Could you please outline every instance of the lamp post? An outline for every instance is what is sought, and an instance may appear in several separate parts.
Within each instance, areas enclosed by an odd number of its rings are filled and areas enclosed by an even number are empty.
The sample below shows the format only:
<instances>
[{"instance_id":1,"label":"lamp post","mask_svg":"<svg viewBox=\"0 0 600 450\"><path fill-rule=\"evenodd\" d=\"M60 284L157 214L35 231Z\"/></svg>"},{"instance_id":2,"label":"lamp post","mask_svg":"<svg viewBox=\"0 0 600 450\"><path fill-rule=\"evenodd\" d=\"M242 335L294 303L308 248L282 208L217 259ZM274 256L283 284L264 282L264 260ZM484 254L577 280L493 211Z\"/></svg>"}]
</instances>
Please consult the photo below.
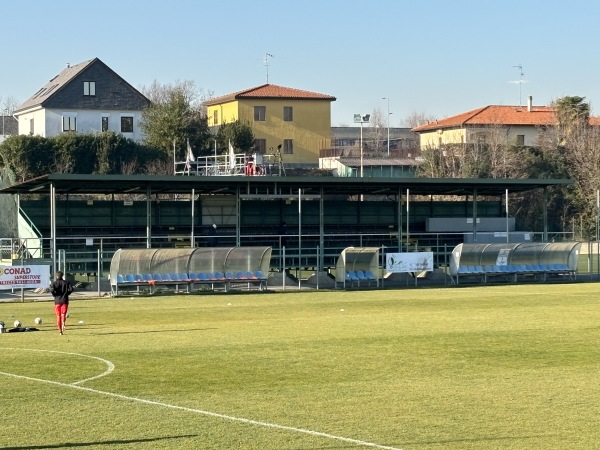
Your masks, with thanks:
<instances>
[{"instance_id":1,"label":"lamp post","mask_svg":"<svg viewBox=\"0 0 600 450\"><path fill-rule=\"evenodd\" d=\"M5 117L8 112L8 109L6 109L3 111L2 122L2 136L4 140L5 134Z\"/></svg>"},{"instance_id":2,"label":"lamp post","mask_svg":"<svg viewBox=\"0 0 600 450\"><path fill-rule=\"evenodd\" d=\"M390 115L393 113L390 113L389 108L389 102L390 98L385 97L381 99L387 100L387 152L388 158L390 155Z\"/></svg>"},{"instance_id":3,"label":"lamp post","mask_svg":"<svg viewBox=\"0 0 600 450\"><path fill-rule=\"evenodd\" d=\"M363 178L363 123L369 123L370 119L370 114L364 115L358 114L354 114L354 123L360 123L360 177Z\"/></svg>"}]
</instances>

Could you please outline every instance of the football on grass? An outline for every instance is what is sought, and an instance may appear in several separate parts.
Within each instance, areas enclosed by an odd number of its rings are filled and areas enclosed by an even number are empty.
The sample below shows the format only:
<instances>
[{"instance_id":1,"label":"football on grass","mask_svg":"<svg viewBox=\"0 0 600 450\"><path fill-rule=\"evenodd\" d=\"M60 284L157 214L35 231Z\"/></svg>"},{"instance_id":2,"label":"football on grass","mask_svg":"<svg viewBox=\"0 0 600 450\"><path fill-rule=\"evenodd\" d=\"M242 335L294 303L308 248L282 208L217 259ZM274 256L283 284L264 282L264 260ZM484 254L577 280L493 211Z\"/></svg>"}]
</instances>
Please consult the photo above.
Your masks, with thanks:
<instances>
[{"instance_id":1,"label":"football on grass","mask_svg":"<svg viewBox=\"0 0 600 450\"><path fill-rule=\"evenodd\" d=\"M14 327L17 328L21 327L21 322L19 320L15 320L14 323Z\"/></svg>"},{"instance_id":2,"label":"football on grass","mask_svg":"<svg viewBox=\"0 0 600 450\"><path fill-rule=\"evenodd\" d=\"M42 319L40 317L36 317L34 321L36 325L38 325L42 324Z\"/></svg>"}]
</instances>

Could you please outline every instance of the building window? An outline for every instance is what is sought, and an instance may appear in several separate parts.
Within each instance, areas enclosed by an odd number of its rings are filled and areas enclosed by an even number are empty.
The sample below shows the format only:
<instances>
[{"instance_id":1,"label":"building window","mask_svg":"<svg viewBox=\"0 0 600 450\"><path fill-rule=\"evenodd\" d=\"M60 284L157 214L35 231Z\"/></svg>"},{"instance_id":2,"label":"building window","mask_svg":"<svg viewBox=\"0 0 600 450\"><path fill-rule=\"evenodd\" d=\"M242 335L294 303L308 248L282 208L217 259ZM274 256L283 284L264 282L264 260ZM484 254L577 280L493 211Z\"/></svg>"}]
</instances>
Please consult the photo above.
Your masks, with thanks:
<instances>
[{"instance_id":1,"label":"building window","mask_svg":"<svg viewBox=\"0 0 600 450\"><path fill-rule=\"evenodd\" d=\"M63 127L63 132L75 132L76 130L76 117L74 116L64 116L62 117Z\"/></svg>"},{"instance_id":2,"label":"building window","mask_svg":"<svg viewBox=\"0 0 600 450\"><path fill-rule=\"evenodd\" d=\"M122 117L121 118L121 132L124 133L133 133L133 117L129 116L124 116Z\"/></svg>"},{"instance_id":3,"label":"building window","mask_svg":"<svg viewBox=\"0 0 600 450\"><path fill-rule=\"evenodd\" d=\"M293 140L289 139L284 139L283 144L284 155L285 154L293 154Z\"/></svg>"},{"instance_id":4,"label":"building window","mask_svg":"<svg viewBox=\"0 0 600 450\"><path fill-rule=\"evenodd\" d=\"M293 121L293 108L288 106L284 106L283 109L283 120L286 121Z\"/></svg>"},{"instance_id":5,"label":"building window","mask_svg":"<svg viewBox=\"0 0 600 450\"><path fill-rule=\"evenodd\" d=\"M254 109L254 121L265 121L266 119L266 107L264 106L255 106Z\"/></svg>"},{"instance_id":6,"label":"building window","mask_svg":"<svg viewBox=\"0 0 600 450\"><path fill-rule=\"evenodd\" d=\"M83 82L84 92L84 96L94 96L96 95L95 90L95 82L91 81L85 81Z\"/></svg>"},{"instance_id":7,"label":"building window","mask_svg":"<svg viewBox=\"0 0 600 450\"><path fill-rule=\"evenodd\" d=\"M101 131L104 132L108 131L108 124L109 120L108 116L103 116L101 119Z\"/></svg>"},{"instance_id":8,"label":"building window","mask_svg":"<svg viewBox=\"0 0 600 450\"><path fill-rule=\"evenodd\" d=\"M255 152L261 154L265 154L266 152L266 139L255 139L254 142L254 146Z\"/></svg>"},{"instance_id":9,"label":"building window","mask_svg":"<svg viewBox=\"0 0 600 450\"><path fill-rule=\"evenodd\" d=\"M524 146L525 144L525 136L523 135L517 135L516 138L516 145L519 146Z\"/></svg>"},{"instance_id":10,"label":"building window","mask_svg":"<svg viewBox=\"0 0 600 450\"><path fill-rule=\"evenodd\" d=\"M213 113L213 125L217 125L219 124L219 120L218 111L216 108Z\"/></svg>"},{"instance_id":11,"label":"building window","mask_svg":"<svg viewBox=\"0 0 600 450\"><path fill-rule=\"evenodd\" d=\"M30 135L33 135L34 133L35 128L34 127L34 120L33 118L29 120L30 124L29 122L30 130Z\"/></svg>"}]
</instances>

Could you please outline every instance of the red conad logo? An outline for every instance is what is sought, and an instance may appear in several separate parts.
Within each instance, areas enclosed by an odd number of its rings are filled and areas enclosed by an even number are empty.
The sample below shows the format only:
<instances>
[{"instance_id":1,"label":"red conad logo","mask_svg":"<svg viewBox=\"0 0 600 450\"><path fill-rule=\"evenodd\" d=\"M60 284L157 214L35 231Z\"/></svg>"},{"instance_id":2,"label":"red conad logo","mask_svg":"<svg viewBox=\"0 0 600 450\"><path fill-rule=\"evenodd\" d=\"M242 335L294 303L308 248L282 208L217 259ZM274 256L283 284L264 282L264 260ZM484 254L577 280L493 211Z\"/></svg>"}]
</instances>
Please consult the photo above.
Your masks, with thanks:
<instances>
[{"instance_id":1,"label":"red conad logo","mask_svg":"<svg viewBox=\"0 0 600 450\"><path fill-rule=\"evenodd\" d=\"M4 275L5 274L28 274L32 273L30 268L16 267L8 267L3 270Z\"/></svg>"}]
</instances>

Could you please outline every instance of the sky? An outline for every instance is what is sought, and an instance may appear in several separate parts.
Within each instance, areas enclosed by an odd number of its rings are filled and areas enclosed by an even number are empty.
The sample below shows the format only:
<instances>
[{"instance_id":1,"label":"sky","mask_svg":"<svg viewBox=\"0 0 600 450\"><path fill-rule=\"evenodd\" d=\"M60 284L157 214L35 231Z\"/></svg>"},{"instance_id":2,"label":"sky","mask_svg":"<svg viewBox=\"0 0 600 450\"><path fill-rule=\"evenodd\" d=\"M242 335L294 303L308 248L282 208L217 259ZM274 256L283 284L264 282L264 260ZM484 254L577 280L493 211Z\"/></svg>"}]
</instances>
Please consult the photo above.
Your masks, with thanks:
<instances>
[{"instance_id":1,"label":"sky","mask_svg":"<svg viewBox=\"0 0 600 450\"><path fill-rule=\"evenodd\" d=\"M216 0L105 0L98 2L75 0L50 1L33 0L2 2L0 28L4 43L0 63L0 100L11 97L22 103L69 64L74 64L97 57L138 90L155 82L167 84L191 80L204 94L219 96L257 86L268 83L335 96L331 109L333 126L352 126L354 114L390 113L390 126L404 126L410 116L420 115L440 119L488 105L526 105L530 95L535 105L545 105L566 95L585 97L594 115L600 102L600 33L598 29L600 2L576 0L452 0L373 0L369 1L341 0Z\"/></svg>"}]
</instances>

